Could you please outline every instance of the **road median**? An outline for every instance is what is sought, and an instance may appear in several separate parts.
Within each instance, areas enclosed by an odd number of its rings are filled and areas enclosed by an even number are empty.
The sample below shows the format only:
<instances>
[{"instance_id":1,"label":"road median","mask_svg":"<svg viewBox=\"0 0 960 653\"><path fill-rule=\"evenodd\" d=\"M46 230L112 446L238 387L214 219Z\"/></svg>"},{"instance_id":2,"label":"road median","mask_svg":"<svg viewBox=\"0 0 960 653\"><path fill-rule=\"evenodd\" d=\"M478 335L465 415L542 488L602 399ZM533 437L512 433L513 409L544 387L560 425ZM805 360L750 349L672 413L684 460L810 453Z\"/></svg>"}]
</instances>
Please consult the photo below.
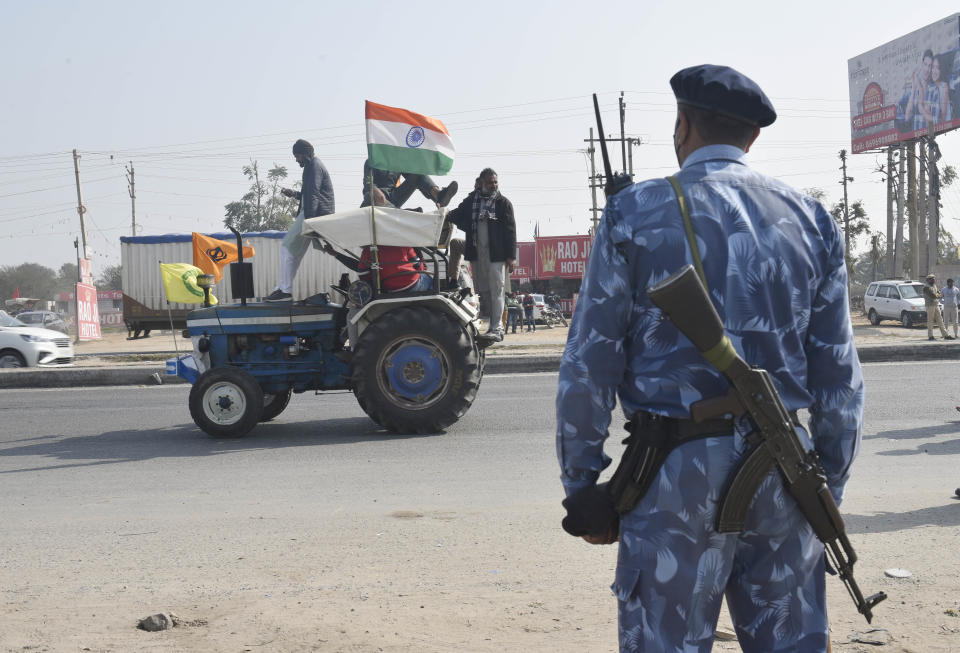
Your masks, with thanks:
<instances>
[{"instance_id":1,"label":"road median","mask_svg":"<svg viewBox=\"0 0 960 653\"><path fill-rule=\"evenodd\" d=\"M0 388L45 388L132 385L153 385L186 383L182 378L166 375L165 362L132 362L138 355L100 354L94 364L83 364L67 367L0 370ZM869 344L858 347L858 353L862 363L960 360L960 343L938 341L918 343ZM510 347L492 350L486 359L485 374L555 372L559 369L562 347L539 347L519 347L512 351Z\"/></svg>"}]
</instances>

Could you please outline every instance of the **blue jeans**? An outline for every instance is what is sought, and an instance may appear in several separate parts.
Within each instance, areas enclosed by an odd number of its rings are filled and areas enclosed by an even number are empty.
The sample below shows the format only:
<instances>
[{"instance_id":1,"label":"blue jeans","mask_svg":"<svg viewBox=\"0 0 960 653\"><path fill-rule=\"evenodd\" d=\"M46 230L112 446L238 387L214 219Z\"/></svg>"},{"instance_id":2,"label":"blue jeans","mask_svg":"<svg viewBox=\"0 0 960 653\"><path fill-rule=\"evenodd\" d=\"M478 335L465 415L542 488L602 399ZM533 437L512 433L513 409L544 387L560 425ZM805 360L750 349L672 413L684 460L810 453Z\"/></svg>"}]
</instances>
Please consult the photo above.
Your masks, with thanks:
<instances>
[{"instance_id":1,"label":"blue jeans","mask_svg":"<svg viewBox=\"0 0 960 653\"><path fill-rule=\"evenodd\" d=\"M421 273L417 283L408 290L417 291L427 291L433 289L433 278L430 274Z\"/></svg>"},{"instance_id":2,"label":"blue jeans","mask_svg":"<svg viewBox=\"0 0 960 653\"><path fill-rule=\"evenodd\" d=\"M536 329L535 321L533 315L533 308L528 308L524 309L524 313L525 317L526 325L528 331L532 330L535 331Z\"/></svg>"},{"instance_id":3,"label":"blue jeans","mask_svg":"<svg viewBox=\"0 0 960 653\"><path fill-rule=\"evenodd\" d=\"M507 328L511 330L514 333L516 333L517 326L520 321L520 315L518 309L512 309L508 308L508 319Z\"/></svg>"}]
</instances>

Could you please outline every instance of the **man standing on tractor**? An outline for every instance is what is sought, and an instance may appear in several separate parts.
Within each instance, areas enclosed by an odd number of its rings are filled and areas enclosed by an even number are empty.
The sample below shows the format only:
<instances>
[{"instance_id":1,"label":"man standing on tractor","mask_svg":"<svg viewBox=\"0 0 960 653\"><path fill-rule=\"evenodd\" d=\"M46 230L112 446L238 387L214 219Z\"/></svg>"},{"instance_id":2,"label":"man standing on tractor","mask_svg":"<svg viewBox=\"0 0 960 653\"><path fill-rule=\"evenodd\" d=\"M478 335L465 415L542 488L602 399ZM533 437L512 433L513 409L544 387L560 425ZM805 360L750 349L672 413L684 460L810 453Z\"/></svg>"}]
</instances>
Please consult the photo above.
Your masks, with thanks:
<instances>
[{"instance_id":1,"label":"man standing on tractor","mask_svg":"<svg viewBox=\"0 0 960 653\"><path fill-rule=\"evenodd\" d=\"M499 193L497 173L489 167L480 173L479 187L468 195L459 206L448 213L447 220L455 225L466 233L465 250L466 259L473 264L474 280L481 297L481 311L488 315L489 327L486 336L488 341L502 341L504 335L503 322L505 274L511 273L514 269L516 246L516 228L512 203Z\"/></svg>"},{"instance_id":2,"label":"man standing on tractor","mask_svg":"<svg viewBox=\"0 0 960 653\"><path fill-rule=\"evenodd\" d=\"M301 235L303 221L307 218L331 214L335 212L334 192L330 175L321 161L315 155L313 146L305 140L299 139L293 145L293 154L298 164L303 168L301 191L284 188L281 192L284 196L297 198L300 202L297 218L291 226L283 240L281 251L281 265L279 282L273 292L266 297L266 301L275 302L292 300L292 285L300 264L312 240ZM319 241L313 241L314 247L319 248Z\"/></svg>"}]
</instances>

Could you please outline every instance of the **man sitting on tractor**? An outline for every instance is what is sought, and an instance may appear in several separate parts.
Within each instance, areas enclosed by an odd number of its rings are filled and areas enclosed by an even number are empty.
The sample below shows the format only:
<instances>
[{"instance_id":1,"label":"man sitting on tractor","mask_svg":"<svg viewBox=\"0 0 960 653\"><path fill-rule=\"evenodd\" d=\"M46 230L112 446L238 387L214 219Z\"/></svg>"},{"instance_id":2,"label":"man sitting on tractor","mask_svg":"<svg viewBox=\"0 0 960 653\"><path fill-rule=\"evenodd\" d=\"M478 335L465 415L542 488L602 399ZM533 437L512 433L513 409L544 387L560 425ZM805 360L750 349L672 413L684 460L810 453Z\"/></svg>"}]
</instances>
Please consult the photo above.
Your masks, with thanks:
<instances>
[{"instance_id":1,"label":"man sitting on tractor","mask_svg":"<svg viewBox=\"0 0 960 653\"><path fill-rule=\"evenodd\" d=\"M418 291L426 291L433 289L433 279L430 274L424 271L426 266L412 247L382 246L377 248L380 268L380 287L385 292ZM322 247L323 251L332 255L346 267L358 273L361 279L374 286L374 281L370 273L371 249L369 246L363 248L359 259L336 251L330 244L325 242Z\"/></svg>"}]
</instances>

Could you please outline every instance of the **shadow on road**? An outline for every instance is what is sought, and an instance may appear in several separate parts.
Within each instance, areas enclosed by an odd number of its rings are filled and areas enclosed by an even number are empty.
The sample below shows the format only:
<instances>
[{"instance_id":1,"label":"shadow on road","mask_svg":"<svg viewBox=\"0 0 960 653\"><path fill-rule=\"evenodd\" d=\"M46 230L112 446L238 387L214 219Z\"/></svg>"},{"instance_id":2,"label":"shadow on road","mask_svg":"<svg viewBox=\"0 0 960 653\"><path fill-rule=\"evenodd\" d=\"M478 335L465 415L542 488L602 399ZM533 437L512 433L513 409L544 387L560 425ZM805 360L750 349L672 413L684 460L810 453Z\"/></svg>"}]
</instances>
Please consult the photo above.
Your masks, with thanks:
<instances>
[{"instance_id":1,"label":"shadow on road","mask_svg":"<svg viewBox=\"0 0 960 653\"><path fill-rule=\"evenodd\" d=\"M949 455L960 454L960 439L953 440L928 442L916 445L916 447L911 449L898 449L886 451L880 451L875 455L882 456L905 456L921 454L936 455Z\"/></svg>"},{"instance_id":2,"label":"shadow on road","mask_svg":"<svg viewBox=\"0 0 960 653\"><path fill-rule=\"evenodd\" d=\"M874 434L864 436L864 439L875 439L879 438L898 439L910 439L930 437L939 435L954 434L960 434L960 422L952 421L940 425L912 428L882 431Z\"/></svg>"},{"instance_id":3,"label":"shadow on road","mask_svg":"<svg viewBox=\"0 0 960 653\"><path fill-rule=\"evenodd\" d=\"M48 465L17 468L0 469L0 475L20 472L45 471L74 467L95 466L163 458L194 457L224 454L239 451L274 450L286 447L345 444L375 441L433 437L433 435L397 435L379 427L366 417L304 421L294 423L270 422L258 425L251 433L239 438L215 438L207 435L191 423L157 429L111 431L96 435L69 437L58 435L37 436L8 442L12 445L0 448L0 466L16 457L37 457L62 462Z\"/></svg>"},{"instance_id":4,"label":"shadow on road","mask_svg":"<svg viewBox=\"0 0 960 653\"><path fill-rule=\"evenodd\" d=\"M845 523L847 532L861 534L883 532L894 532L924 526L932 526L951 527L960 525L960 501L952 501L943 505L898 513L890 512L881 512L871 515L844 514L843 518Z\"/></svg>"}]
</instances>

